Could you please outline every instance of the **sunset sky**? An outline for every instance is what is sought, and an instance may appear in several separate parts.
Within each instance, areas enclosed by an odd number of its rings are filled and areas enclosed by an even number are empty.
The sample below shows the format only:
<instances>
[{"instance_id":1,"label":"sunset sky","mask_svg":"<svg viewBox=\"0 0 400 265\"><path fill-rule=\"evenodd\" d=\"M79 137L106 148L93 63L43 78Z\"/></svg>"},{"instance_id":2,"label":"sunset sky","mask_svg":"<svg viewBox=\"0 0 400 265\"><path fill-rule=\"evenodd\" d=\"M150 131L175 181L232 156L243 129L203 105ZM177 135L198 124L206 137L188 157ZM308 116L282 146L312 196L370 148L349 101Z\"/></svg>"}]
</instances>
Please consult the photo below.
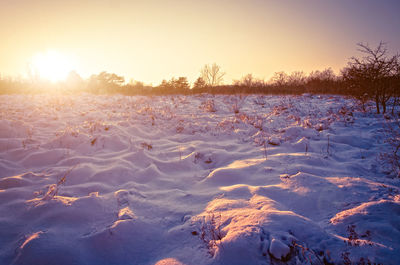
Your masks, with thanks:
<instances>
[{"instance_id":1,"label":"sunset sky","mask_svg":"<svg viewBox=\"0 0 400 265\"><path fill-rule=\"evenodd\" d=\"M381 40L386 41L391 51L400 52L400 0L374 0L353 1L345 0L326 1L308 0L278 0L274 1L262 0L159 0L136 1L118 0L72 0L68 1L54 0L0 0L0 74L5 75L25 75L38 54L54 51L68 58L68 66L84 77L103 71L113 72L125 76L127 80L133 79L156 85L164 79L186 75L190 81L195 81L203 65L216 62L226 72L225 83L251 72L256 77L269 79L274 72L301 70L307 72L332 67L336 72L345 65L348 58L356 54L356 42L367 42L374 46Z\"/></svg>"}]
</instances>

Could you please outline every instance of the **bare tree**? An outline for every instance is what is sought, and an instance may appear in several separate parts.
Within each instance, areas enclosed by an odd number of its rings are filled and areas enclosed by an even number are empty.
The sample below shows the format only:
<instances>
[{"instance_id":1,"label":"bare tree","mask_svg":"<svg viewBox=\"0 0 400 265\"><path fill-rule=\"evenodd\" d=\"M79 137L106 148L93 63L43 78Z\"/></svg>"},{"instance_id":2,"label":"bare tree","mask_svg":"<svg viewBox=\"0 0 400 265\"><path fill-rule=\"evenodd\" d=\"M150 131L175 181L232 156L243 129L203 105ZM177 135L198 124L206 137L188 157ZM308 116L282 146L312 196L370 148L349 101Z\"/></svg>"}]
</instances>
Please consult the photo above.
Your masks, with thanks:
<instances>
[{"instance_id":1,"label":"bare tree","mask_svg":"<svg viewBox=\"0 0 400 265\"><path fill-rule=\"evenodd\" d=\"M275 72L273 76L270 81L274 86L282 86L287 85L288 81L289 81L289 77L285 72L281 71L282 72Z\"/></svg>"},{"instance_id":2,"label":"bare tree","mask_svg":"<svg viewBox=\"0 0 400 265\"><path fill-rule=\"evenodd\" d=\"M240 80L234 80L233 83L234 86L239 86L247 88L260 88L265 87L265 80L256 78L250 73L241 78Z\"/></svg>"},{"instance_id":3,"label":"bare tree","mask_svg":"<svg viewBox=\"0 0 400 265\"><path fill-rule=\"evenodd\" d=\"M396 55L389 57L387 53L386 43L380 42L376 49L370 48L368 44L358 43L359 51L365 55L361 58L352 57L346 68L341 71L344 79L348 84L353 94L360 98L366 96L371 99L375 100L378 115L382 106L382 112L385 113L387 103L393 94L393 86L397 86L394 82L397 74L396 68L400 57Z\"/></svg>"},{"instance_id":4,"label":"bare tree","mask_svg":"<svg viewBox=\"0 0 400 265\"><path fill-rule=\"evenodd\" d=\"M398 59L396 64L394 77L392 78L391 87L391 92L393 96L392 105L392 109L391 111L393 115L395 107L399 105L400 103L400 56L398 56Z\"/></svg>"},{"instance_id":5,"label":"bare tree","mask_svg":"<svg viewBox=\"0 0 400 265\"><path fill-rule=\"evenodd\" d=\"M334 89L337 85L339 80L332 69L328 68L322 71L312 71L306 79L306 82L307 90L312 93L316 92L319 93L332 93L332 89Z\"/></svg>"},{"instance_id":6,"label":"bare tree","mask_svg":"<svg viewBox=\"0 0 400 265\"><path fill-rule=\"evenodd\" d=\"M221 84L224 76L225 74L226 73L222 72L221 67L215 63L211 65L207 65L207 64L202 68L201 73L201 78L203 79L207 86L213 87Z\"/></svg>"},{"instance_id":7,"label":"bare tree","mask_svg":"<svg viewBox=\"0 0 400 265\"><path fill-rule=\"evenodd\" d=\"M247 74L247 75L243 77L240 83L242 85L246 87L252 87L254 83L254 76L253 78L252 74Z\"/></svg>"},{"instance_id":8,"label":"bare tree","mask_svg":"<svg viewBox=\"0 0 400 265\"><path fill-rule=\"evenodd\" d=\"M300 71L293 71L289 77L288 75L288 84L292 86L301 86L305 85L306 81L306 76L304 72Z\"/></svg>"}]
</instances>

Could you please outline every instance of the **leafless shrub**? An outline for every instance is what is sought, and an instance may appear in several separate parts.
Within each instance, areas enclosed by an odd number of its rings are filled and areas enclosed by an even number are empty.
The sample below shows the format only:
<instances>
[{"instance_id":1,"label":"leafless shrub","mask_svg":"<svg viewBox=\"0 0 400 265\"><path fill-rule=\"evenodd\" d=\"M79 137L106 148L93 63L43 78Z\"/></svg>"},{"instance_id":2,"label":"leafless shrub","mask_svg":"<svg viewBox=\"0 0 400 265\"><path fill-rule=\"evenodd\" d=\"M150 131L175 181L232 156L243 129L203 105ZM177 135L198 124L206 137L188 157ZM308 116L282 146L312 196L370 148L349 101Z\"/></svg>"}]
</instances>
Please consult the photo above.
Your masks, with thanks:
<instances>
[{"instance_id":1,"label":"leafless shrub","mask_svg":"<svg viewBox=\"0 0 400 265\"><path fill-rule=\"evenodd\" d=\"M299 260L306 263L307 264L332 264L334 263L330 263L330 254L328 250L327 253L326 253L322 251L317 252L308 247L303 243L297 242L296 240L292 240L292 242L290 246L292 252L292 256L296 256Z\"/></svg>"},{"instance_id":2,"label":"leafless shrub","mask_svg":"<svg viewBox=\"0 0 400 265\"><path fill-rule=\"evenodd\" d=\"M214 257L217 249L221 247L222 248L221 240L223 239L224 235L221 229L222 224L221 219L221 214L217 215L210 211L207 215L200 217L199 222L200 220L200 230L199 234L197 231L192 232L192 235L199 235L200 239L204 242L207 248L210 255Z\"/></svg>"},{"instance_id":3,"label":"leafless shrub","mask_svg":"<svg viewBox=\"0 0 400 265\"><path fill-rule=\"evenodd\" d=\"M46 192L41 191L39 192L34 193L38 195L43 195L42 198L38 199L32 200L33 201L35 205L39 205L44 201L52 200L52 199L58 195L59 187L64 184L65 184L67 177L78 165L77 163L76 165L68 169L62 176L58 181L57 183L49 185Z\"/></svg>"},{"instance_id":4,"label":"leafless shrub","mask_svg":"<svg viewBox=\"0 0 400 265\"><path fill-rule=\"evenodd\" d=\"M291 119L295 121L297 123L295 124L299 124L301 123L301 119L299 115L293 114L292 114L288 116L288 119Z\"/></svg>"},{"instance_id":5,"label":"leafless shrub","mask_svg":"<svg viewBox=\"0 0 400 265\"><path fill-rule=\"evenodd\" d=\"M265 139L263 142L263 152L265 159L266 161L267 159L267 144Z\"/></svg>"},{"instance_id":6,"label":"leafless shrub","mask_svg":"<svg viewBox=\"0 0 400 265\"><path fill-rule=\"evenodd\" d=\"M175 110L172 110L171 107L167 106L163 106L162 108L158 110L158 114L163 118L167 120L170 120L176 117ZM154 114L153 117L155 118ZM153 122L154 124L154 119Z\"/></svg>"},{"instance_id":7,"label":"leafless shrub","mask_svg":"<svg viewBox=\"0 0 400 265\"><path fill-rule=\"evenodd\" d=\"M327 140L327 150L326 151L328 156L330 156L332 154L330 148L330 135L328 135Z\"/></svg>"},{"instance_id":8,"label":"leafless shrub","mask_svg":"<svg viewBox=\"0 0 400 265\"><path fill-rule=\"evenodd\" d=\"M198 152L196 152L194 156L194 163L197 163L198 161L203 159L204 155L202 153Z\"/></svg>"},{"instance_id":9,"label":"leafless shrub","mask_svg":"<svg viewBox=\"0 0 400 265\"><path fill-rule=\"evenodd\" d=\"M221 131L226 132L231 132L235 130L235 127L236 119L224 119L217 124L216 128Z\"/></svg>"},{"instance_id":10,"label":"leafless shrub","mask_svg":"<svg viewBox=\"0 0 400 265\"><path fill-rule=\"evenodd\" d=\"M354 110L355 109L351 108L344 106L343 106L339 109L338 113L341 118L342 116L343 121L346 125L354 123L354 116L353 114Z\"/></svg>"},{"instance_id":11,"label":"leafless shrub","mask_svg":"<svg viewBox=\"0 0 400 265\"><path fill-rule=\"evenodd\" d=\"M386 138L385 142L389 144L390 148L389 152L381 152L378 158L382 165L384 169L394 175L394 177L400 178L400 124L400 119L393 122L387 121L385 125L385 130Z\"/></svg>"},{"instance_id":12,"label":"leafless shrub","mask_svg":"<svg viewBox=\"0 0 400 265\"><path fill-rule=\"evenodd\" d=\"M199 152L196 152L195 156L194 157L194 163L196 163L196 165L199 161L203 161L206 164L210 164L214 161L210 158L212 157L205 158L207 157L203 154Z\"/></svg>"},{"instance_id":13,"label":"leafless shrub","mask_svg":"<svg viewBox=\"0 0 400 265\"><path fill-rule=\"evenodd\" d=\"M327 250L318 249L313 249L309 247L304 243L297 240L293 239L290 245L291 252L289 257L287 259L293 260L293 256L294 257L303 264L321 264L325 265L344 264L348 265L359 264L373 264L368 258L362 257L357 261L353 261L350 256L352 251L349 248L340 255L342 260L338 263L333 261L331 255L331 251ZM368 229L364 234L358 234L355 229L355 225L350 225L347 229L348 235L344 242L351 248L360 246L365 244L365 242L371 242L371 233ZM369 244L371 247L372 243Z\"/></svg>"},{"instance_id":14,"label":"leafless shrub","mask_svg":"<svg viewBox=\"0 0 400 265\"><path fill-rule=\"evenodd\" d=\"M371 246L373 245L371 237L371 232L368 230L364 232L366 233L360 234L356 232L356 227L353 223L353 225L349 225L347 228L348 235L345 241L350 247L358 247L362 245L367 245ZM362 257L356 262L352 261L350 257L351 252L350 253L350 250L343 252L341 255L342 259L342 263L347 265L358 264L372 264L370 260L367 258Z\"/></svg>"},{"instance_id":15,"label":"leafless shrub","mask_svg":"<svg viewBox=\"0 0 400 265\"><path fill-rule=\"evenodd\" d=\"M205 112L209 112L213 113L217 111L216 107L215 106L214 100L210 99L212 100L207 100L201 103L200 108L201 109L205 111Z\"/></svg>"},{"instance_id":16,"label":"leafless shrub","mask_svg":"<svg viewBox=\"0 0 400 265\"><path fill-rule=\"evenodd\" d=\"M237 114L240 112L241 107L243 104L247 96L242 94L238 95L240 96L236 96L232 97L231 108L234 113Z\"/></svg>"},{"instance_id":17,"label":"leafless shrub","mask_svg":"<svg viewBox=\"0 0 400 265\"><path fill-rule=\"evenodd\" d=\"M281 102L273 107L272 114L275 115L288 114L289 116L289 109L290 111L293 107L293 104L284 100L281 101Z\"/></svg>"},{"instance_id":18,"label":"leafless shrub","mask_svg":"<svg viewBox=\"0 0 400 265\"><path fill-rule=\"evenodd\" d=\"M371 232L368 230L364 232L366 233L360 234L356 232L356 227L354 224L348 226L347 229L348 234L347 243L350 246L359 246L365 244L365 242L371 242ZM372 246L372 243L368 243L368 245Z\"/></svg>"},{"instance_id":19,"label":"leafless shrub","mask_svg":"<svg viewBox=\"0 0 400 265\"><path fill-rule=\"evenodd\" d=\"M235 116L236 120L239 120L245 124L251 125L252 126L260 131L263 131L263 127L264 121L263 117L256 115L249 115L245 113L242 113Z\"/></svg>"},{"instance_id":20,"label":"leafless shrub","mask_svg":"<svg viewBox=\"0 0 400 265\"><path fill-rule=\"evenodd\" d=\"M185 120L181 119L178 121L178 123L176 127L176 133L182 133L184 131L185 127Z\"/></svg>"},{"instance_id":21,"label":"leafless shrub","mask_svg":"<svg viewBox=\"0 0 400 265\"><path fill-rule=\"evenodd\" d=\"M264 107L266 103L265 98L264 96L257 96L256 99L253 100L253 102L257 105Z\"/></svg>"},{"instance_id":22,"label":"leafless shrub","mask_svg":"<svg viewBox=\"0 0 400 265\"><path fill-rule=\"evenodd\" d=\"M150 107L148 103L146 103L146 105L137 110L137 113L141 114L146 115L146 114L151 115L153 114L153 109Z\"/></svg>"},{"instance_id":23,"label":"leafless shrub","mask_svg":"<svg viewBox=\"0 0 400 265\"><path fill-rule=\"evenodd\" d=\"M142 145L141 146L143 149L152 150L153 146L152 148L152 145L145 142L144 142L140 144Z\"/></svg>"},{"instance_id":24,"label":"leafless shrub","mask_svg":"<svg viewBox=\"0 0 400 265\"><path fill-rule=\"evenodd\" d=\"M82 126L82 128L87 129L89 134L92 135L97 132L102 132L104 130L104 126L105 126L103 122L98 120L96 121L85 121Z\"/></svg>"},{"instance_id":25,"label":"leafless shrub","mask_svg":"<svg viewBox=\"0 0 400 265\"><path fill-rule=\"evenodd\" d=\"M263 124L264 122L262 118L258 116L257 116L254 118L254 122L252 124L255 128L261 131L263 131Z\"/></svg>"}]
</instances>

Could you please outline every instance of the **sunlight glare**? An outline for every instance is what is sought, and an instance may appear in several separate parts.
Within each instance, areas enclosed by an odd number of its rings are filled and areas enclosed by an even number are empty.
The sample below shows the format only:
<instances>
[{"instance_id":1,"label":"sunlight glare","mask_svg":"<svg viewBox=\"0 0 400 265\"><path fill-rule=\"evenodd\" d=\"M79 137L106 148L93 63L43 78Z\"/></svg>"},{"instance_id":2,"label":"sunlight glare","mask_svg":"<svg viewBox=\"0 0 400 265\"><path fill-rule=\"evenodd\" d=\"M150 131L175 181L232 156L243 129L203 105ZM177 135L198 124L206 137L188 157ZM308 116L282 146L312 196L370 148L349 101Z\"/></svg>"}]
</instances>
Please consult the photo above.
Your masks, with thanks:
<instances>
[{"instance_id":1,"label":"sunlight glare","mask_svg":"<svg viewBox=\"0 0 400 265\"><path fill-rule=\"evenodd\" d=\"M32 69L35 75L36 75L42 79L48 80L52 82L56 82L65 80L70 72L74 70L75 64L74 66L74 61L71 57L57 51L48 51L43 53L39 53L34 56L32 60Z\"/></svg>"}]
</instances>

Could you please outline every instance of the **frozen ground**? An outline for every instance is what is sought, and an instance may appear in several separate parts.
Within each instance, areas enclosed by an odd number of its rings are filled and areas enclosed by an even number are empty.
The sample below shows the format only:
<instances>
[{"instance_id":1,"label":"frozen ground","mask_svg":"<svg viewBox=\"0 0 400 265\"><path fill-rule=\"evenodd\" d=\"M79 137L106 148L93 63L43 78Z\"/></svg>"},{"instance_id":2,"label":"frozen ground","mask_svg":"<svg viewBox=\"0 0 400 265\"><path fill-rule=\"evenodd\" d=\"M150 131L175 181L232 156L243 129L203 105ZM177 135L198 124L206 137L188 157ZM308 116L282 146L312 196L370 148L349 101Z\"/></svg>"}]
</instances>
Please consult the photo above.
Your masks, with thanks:
<instances>
[{"instance_id":1,"label":"frozen ground","mask_svg":"<svg viewBox=\"0 0 400 265\"><path fill-rule=\"evenodd\" d=\"M0 264L260 264L337 264L364 263L400 264L400 210L399 179L390 178L390 171L384 170L378 158L380 153L389 151L390 147L385 142L384 126L385 120L382 116L360 112L351 100L336 96L213 96L209 95L152 97L95 96L86 94L78 96L39 95L35 96L9 95L0 96Z\"/></svg>"}]
</instances>

